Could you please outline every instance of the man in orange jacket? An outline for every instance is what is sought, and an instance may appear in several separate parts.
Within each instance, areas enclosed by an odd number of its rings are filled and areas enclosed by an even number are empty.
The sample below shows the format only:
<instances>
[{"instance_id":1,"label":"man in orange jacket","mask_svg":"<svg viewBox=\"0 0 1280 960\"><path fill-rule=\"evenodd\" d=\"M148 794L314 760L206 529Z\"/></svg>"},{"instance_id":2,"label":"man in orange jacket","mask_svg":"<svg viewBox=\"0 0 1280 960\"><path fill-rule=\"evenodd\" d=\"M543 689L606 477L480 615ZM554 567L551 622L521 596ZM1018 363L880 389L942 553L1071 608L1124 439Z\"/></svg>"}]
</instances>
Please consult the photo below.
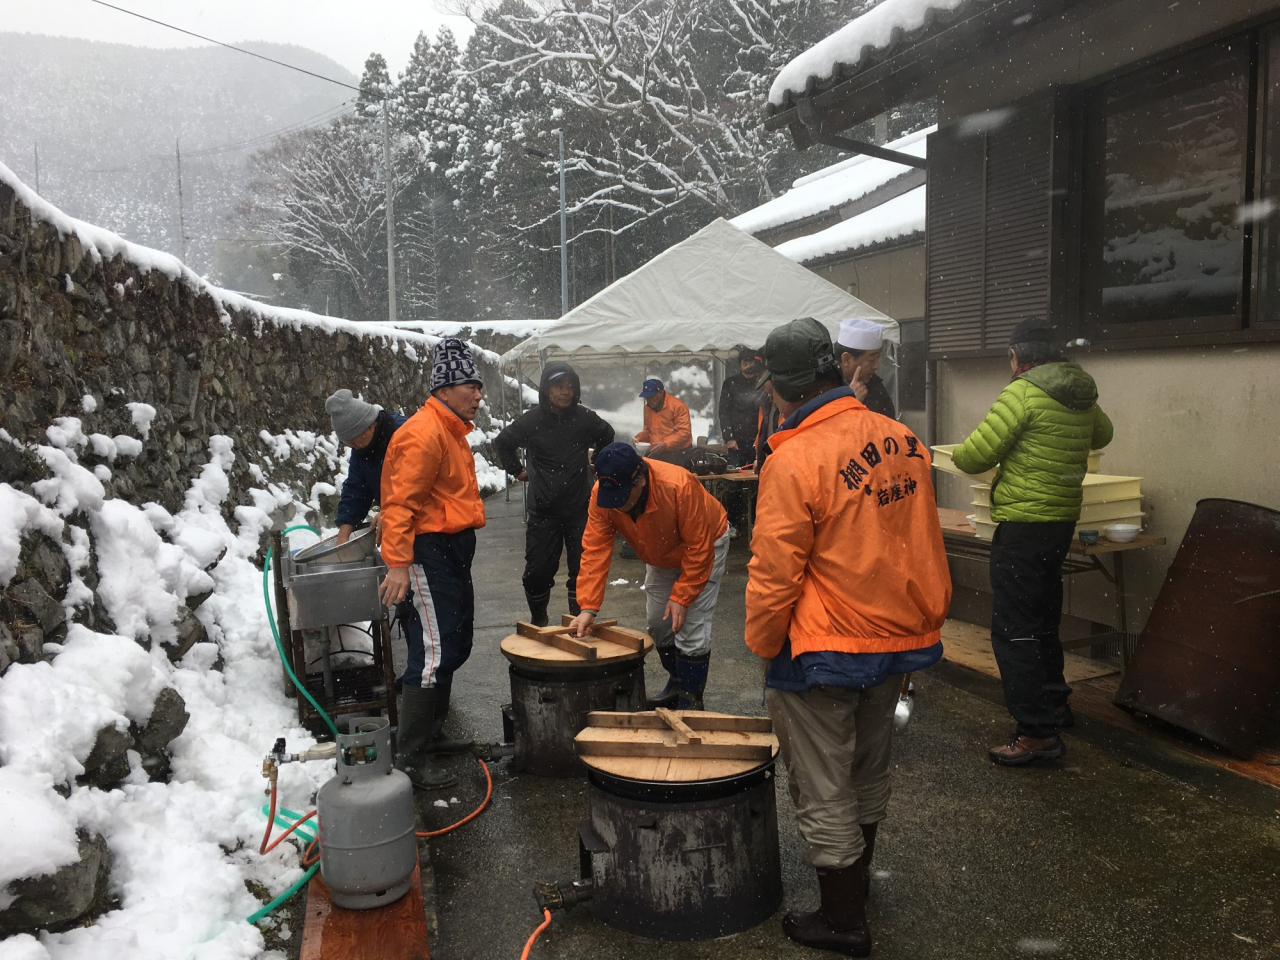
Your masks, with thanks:
<instances>
[{"instance_id":1,"label":"man in orange jacket","mask_svg":"<svg viewBox=\"0 0 1280 960\"><path fill-rule=\"evenodd\" d=\"M767 698L809 862L816 868L821 892L821 909L809 914L787 913L782 924L787 935L805 945L865 957L872 947L864 907L876 831L888 803L890 733L900 685L894 677L934 664L941 656L940 630L950 602L951 588L926 449L903 425L868 410L843 383L827 330L808 317L775 329L765 343L765 361L783 423L768 441L772 451L762 470L746 597L746 644L767 662Z\"/></svg>"},{"instance_id":2,"label":"man in orange jacket","mask_svg":"<svg viewBox=\"0 0 1280 960\"><path fill-rule=\"evenodd\" d=\"M457 779L431 762L430 755L469 751L471 742L446 737L442 730L448 714L453 673L467 660L471 651L474 604L471 568L476 542L475 530L485 525L484 506L479 494L474 457L467 439L482 397L482 382L469 349L459 340L448 337L433 347L430 399L395 432L388 446L381 481L382 521L382 557L389 570L379 589L382 602L395 606L408 643L397 734L397 764L417 786L430 789L452 785Z\"/></svg>"},{"instance_id":3,"label":"man in orange jacket","mask_svg":"<svg viewBox=\"0 0 1280 960\"><path fill-rule=\"evenodd\" d=\"M611 443L595 456L597 482L590 502L577 588L582 611L571 625L579 637L585 635L601 607L613 554L614 536L620 534L646 564L646 595L648 628L669 678L666 688L650 705L700 710L709 669L712 620L729 547L728 525L725 510L685 467L641 458L629 444Z\"/></svg>"},{"instance_id":4,"label":"man in orange jacket","mask_svg":"<svg viewBox=\"0 0 1280 960\"><path fill-rule=\"evenodd\" d=\"M644 381L640 395L644 402L643 430L635 435L635 441L650 444L646 457L680 463L684 455L693 445L691 425L688 407L684 402L666 392L661 380L651 378Z\"/></svg>"}]
</instances>

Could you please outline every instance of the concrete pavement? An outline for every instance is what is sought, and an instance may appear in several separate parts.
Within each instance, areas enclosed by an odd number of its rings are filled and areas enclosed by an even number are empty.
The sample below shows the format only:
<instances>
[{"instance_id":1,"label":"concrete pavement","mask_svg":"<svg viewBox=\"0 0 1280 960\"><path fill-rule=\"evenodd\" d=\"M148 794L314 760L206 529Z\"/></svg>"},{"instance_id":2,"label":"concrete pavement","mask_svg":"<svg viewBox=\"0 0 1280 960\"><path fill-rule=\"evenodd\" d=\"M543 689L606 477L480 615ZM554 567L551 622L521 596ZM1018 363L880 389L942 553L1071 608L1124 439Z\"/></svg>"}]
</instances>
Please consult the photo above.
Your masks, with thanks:
<instances>
[{"instance_id":1,"label":"concrete pavement","mask_svg":"<svg viewBox=\"0 0 1280 960\"><path fill-rule=\"evenodd\" d=\"M996 769L985 752L1012 730L994 681L944 663L917 678L917 706L911 725L894 743L894 797L880 835L869 914L877 957L917 960L1038 956L1108 958L1280 957L1280 794L1084 717L1067 737L1069 755L1056 769ZM584 782L512 774L506 761L493 764L494 796L490 809L462 829L431 842L439 929L431 947L434 960L494 960L517 957L540 916L530 891L535 881L577 876L576 824L586 817ZM474 567L477 607L474 655L456 678L454 701L458 729L483 740L501 740L500 705L510 699L506 665L497 645L527 613L520 582L523 560L522 506L514 493L512 503L490 498ZM557 915L532 952L534 960L794 958L827 956L792 944L781 934L779 913L740 935L702 943L669 943L627 935L594 920L589 904ZM747 549L735 542L717 611L707 708L763 715L759 664L742 643ZM786 908L815 905L817 885L802 853L781 768L778 801ZM455 821L483 795L483 779L474 760L448 760L461 779L458 787L423 796L422 816L431 829ZM611 578L629 581L609 588L604 614L643 627L642 563L615 559ZM664 675L651 655L646 678L650 691L660 688ZM554 599L563 605L562 573Z\"/></svg>"}]
</instances>

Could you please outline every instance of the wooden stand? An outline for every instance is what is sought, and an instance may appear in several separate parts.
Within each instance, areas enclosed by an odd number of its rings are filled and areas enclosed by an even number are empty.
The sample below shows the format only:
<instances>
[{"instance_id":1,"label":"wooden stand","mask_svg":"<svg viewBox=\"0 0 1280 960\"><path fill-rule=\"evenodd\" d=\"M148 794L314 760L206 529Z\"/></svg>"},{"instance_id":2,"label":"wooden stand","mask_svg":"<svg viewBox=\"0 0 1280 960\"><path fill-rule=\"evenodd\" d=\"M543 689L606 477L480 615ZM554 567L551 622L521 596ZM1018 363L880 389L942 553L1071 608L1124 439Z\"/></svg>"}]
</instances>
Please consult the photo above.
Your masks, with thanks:
<instances>
[{"instance_id":1,"label":"wooden stand","mask_svg":"<svg viewBox=\"0 0 1280 960\"><path fill-rule=\"evenodd\" d=\"M369 910L356 911L343 909L332 904L327 885L318 873L309 883L300 960L429 960L429 949L421 879L421 866L416 866L413 873L408 893L392 904Z\"/></svg>"},{"instance_id":2,"label":"wooden stand","mask_svg":"<svg viewBox=\"0 0 1280 960\"><path fill-rule=\"evenodd\" d=\"M281 561L282 540L277 534L273 540L275 597L277 628L294 673L330 717L339 713L375 716L385 712L393 727L398 722L389 623L385 617L370 623L372 651L369 664L333 669L334 694L331 698L325 690L322 674L308 672L303 631L292 629ZM305 697L300 696L285 672L286 694L297 699L300 723L316 732L327 731L318 714Z\"/></svg>"}]
</instances>

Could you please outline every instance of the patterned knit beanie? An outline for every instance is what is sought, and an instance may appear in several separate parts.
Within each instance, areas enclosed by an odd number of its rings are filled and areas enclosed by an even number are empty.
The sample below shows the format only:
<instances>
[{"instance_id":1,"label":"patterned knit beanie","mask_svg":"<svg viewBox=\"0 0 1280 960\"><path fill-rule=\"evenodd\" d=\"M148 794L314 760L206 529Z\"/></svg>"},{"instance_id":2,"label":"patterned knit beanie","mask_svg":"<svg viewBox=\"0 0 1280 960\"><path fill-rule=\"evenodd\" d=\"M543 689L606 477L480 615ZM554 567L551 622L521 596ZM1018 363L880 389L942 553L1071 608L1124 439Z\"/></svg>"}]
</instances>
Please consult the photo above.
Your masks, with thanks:
<instances>
[{"instance_id":1,"label":"patterned knit beanie","mask_svg":"<svg viewBox=\"0 0 1280 960\"><path fill-rule=\"evenodd\" d=\"M443 387L469 383L483 386L475 361L469 348L464 342L456 338L446 338L437 342L432 351L432 366L430 388L432 392Z\"/></svg>"}]
</instances>

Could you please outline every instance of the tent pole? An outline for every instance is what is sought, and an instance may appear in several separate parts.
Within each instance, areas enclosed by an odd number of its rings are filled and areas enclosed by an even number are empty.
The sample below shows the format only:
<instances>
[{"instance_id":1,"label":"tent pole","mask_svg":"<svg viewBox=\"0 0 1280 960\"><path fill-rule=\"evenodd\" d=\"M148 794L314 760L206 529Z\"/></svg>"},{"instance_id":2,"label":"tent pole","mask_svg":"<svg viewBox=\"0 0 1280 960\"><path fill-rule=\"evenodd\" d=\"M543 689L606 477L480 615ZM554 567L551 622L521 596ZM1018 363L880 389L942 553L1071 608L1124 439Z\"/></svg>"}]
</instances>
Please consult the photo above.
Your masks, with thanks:
<instances>
[{"instance_id":1,"label":"tent pole","mask_svg":"<svg viewBox=\"0 0 1280 960\"><path fill-rule=\"evenodd\" d=\"M717 436L720 441L724 442L723 432L721 428L721 418L720 401L725 375L725 365L717 353L713 353L712 359L713 411L713 418L708 437Z\"/></svg>"},{"instance_id":2,"label":"tent pole","mask_svg":"<svg viewBox=\"0 0 1280 960\"><path fill-rule=\"evenodd\" d=\"M524 384L522 370L522 365L519 357L517 357L516 362L518 399L517 404L520 416L524 412L523 389ZM527 524L528 512L527 497L528 483L526 482L522 492L523 513Z\"/></svg>"},{"instance_id":3,"label":"tent pole","mask_svg":"<svg viewBox=\"0 0 1280 960\"><path fill-rule=\"evenodd\" d=\"M508 423L507 412L505 361L499 360L500 386L500 409L502 418L504 422L504 427ZM505 490L504 497L505 502L510 503L511 478L505 467L504 462L504 486Z\"/></svg>"}]
</instances>

